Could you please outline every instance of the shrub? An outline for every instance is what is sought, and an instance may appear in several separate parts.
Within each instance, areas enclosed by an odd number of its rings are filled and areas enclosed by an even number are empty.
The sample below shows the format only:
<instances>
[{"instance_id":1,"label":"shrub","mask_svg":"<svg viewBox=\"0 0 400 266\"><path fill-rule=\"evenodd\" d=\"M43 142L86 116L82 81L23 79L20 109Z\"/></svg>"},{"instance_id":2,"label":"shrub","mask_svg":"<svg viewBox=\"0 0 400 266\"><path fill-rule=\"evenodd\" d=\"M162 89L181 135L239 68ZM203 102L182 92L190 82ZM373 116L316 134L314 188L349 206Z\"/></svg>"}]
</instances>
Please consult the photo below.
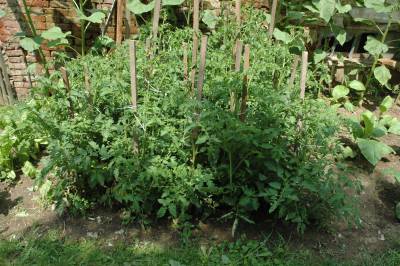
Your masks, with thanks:
<instances>
[{"instance_id":1,"label":"shrub","mask_svg":"<svg viewBox=\"0 0 400 266\"><path fill-rule=\"evenodd\" d=\"M241 94L243 74L232 72L232 49L236 36L234 25L228 22L209 36L204 99L200 102L191 96L189 83L184 81L181 44L191 40L192 34L189 29L173 29L168 25L161 26L157 54L152 60L147 59L142 39L138 44L137 58L138 70L139 107L136 113L130 107L130 79L127 46L122 46L105 57L90 55L72 61L67 65L72 88L70 96L61 85L53 86L51 80L44 79L33 95L38 108L32 108L49 136L48 152L40 178L41 183L47 179L51 181L50 197L61 211L68 209L80 213L97 203L116 205L125 209L126 218L145 220L166 217L182 222L192 218L220 214L235 219L242 219L251 222L251 215L261 210L281 219L297 224L301 231L310 221L331 215L345 215L351 210L344 188L353 184L339 173L335 160L338 151L336 135L339 124L335 112L329 109L325 103L315 99L299 100L299 90L286 88L293 58L287 46L270 42L266 32L260 30L264 19L262 13L252 9L240 34L242 41L251 45L251 68L249 72L249 97L247 117L244 122L240 121L237 110L230 111L230 93ZM91 87L89 92L84 89L84 65L89 66ZM58 80L57 72L49 79ZM51 97L44 96L49 91L53 92Z\"/></svg>"}]
</instances>

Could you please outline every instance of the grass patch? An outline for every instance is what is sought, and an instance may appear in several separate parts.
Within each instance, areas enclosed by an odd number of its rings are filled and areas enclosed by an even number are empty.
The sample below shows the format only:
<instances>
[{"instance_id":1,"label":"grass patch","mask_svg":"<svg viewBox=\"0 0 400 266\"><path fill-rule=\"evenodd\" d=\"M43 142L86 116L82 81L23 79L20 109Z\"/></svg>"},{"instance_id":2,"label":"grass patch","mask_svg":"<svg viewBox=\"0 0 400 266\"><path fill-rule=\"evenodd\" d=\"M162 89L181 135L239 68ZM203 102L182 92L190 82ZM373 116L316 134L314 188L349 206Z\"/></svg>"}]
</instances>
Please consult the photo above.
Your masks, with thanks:
<instances>
[{"instance_id":1,"label":"grass patch","mask_svg":"<svg viewBox=\"0 0 400 266\"><path fill-rule=\"evenodd\" d=\"M363 254L357 259L349 261L339 261L333 258L317 256L306 250L293 252L288 249L286 245L269 246L266 241L241 240L231 243L212 244L207 246L195 243L183 246L166 247L149 242L120 243L109 246L105 240L73 240L61 237L55 230L42 236L35 234L16 240L0 240L0 265L125 265L168 265L172 266L189 265L291 265L347 265L351 266L356 265L400 265L400 252L391 250L381 254Z\"/></svg>"}]
</instances>

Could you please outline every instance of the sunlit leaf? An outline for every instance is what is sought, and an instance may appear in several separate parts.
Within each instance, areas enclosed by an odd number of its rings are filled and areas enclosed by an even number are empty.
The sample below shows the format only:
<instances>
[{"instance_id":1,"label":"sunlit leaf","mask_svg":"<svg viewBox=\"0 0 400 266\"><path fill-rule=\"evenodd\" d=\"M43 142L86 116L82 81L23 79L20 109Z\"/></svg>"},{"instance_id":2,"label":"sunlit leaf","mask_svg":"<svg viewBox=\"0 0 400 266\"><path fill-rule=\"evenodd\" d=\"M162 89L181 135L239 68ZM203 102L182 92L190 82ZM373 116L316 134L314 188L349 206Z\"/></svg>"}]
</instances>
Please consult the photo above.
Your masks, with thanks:
<instances>
[{"instance_id":1,"label":"sunlit leaf","mask_svg":"<svg viewBox=\"0 0 400 266\"><path fill-rule=\"evenodd\" d=\"M391 78L392 77L390 71L383 65L376 68L375 67L374 74L375 78L378 80L381 85L386 85Z\"/></svg>"},{"instance_id":2,"label":"sunlit leaf","mask_svg":"<svg viewBox=\"0 0 400 266\"><path fill-rule=\"evenodd\" d=\"M359 138L358 140L357 138L357 144L360 150L363 155L371 164L375 166L382 158L394 152L394 150L389 146L381 142L375 140L367 139L363 139Z\"/></svg>"}]
</instances>

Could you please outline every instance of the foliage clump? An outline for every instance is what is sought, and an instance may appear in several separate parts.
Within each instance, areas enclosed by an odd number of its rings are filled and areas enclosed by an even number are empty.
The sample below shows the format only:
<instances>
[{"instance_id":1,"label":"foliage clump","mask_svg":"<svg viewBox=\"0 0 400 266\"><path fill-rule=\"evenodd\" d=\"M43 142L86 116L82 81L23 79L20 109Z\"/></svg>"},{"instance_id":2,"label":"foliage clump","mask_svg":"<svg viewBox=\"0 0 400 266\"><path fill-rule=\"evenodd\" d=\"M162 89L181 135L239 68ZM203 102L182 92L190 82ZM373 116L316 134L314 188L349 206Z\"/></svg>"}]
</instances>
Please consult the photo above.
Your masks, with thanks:
<instances>
[{"instance_id":1,"label":"foliage clump","mask_svg":"<svg viewBox=\"0 0 400 266\"><path fill-rule=\"evenodd\" d=\"M183 222L193 218L219 215L236 220L241 219L251 222L252 215L261 211L295 224L302 230L312 221L331 215L343 216L351 211L344 189L353 186L351 182L340 174L335 159L339 151L336 136L339 124L335 113L323 101L311 99L300 100L298 90L287 86L293 57L286 45L271 42L265 30L261 30L265 17L262 13L251 9L240 32L240 39L251 46L251 67L248 73L232 72L232 49L237 37L236 26L228 21L209 35L204 93L201 102L192 95L189 82L184 79L182 42L191 43L192 33L190 29L174 29L167 24L161 27L154 58L150 59L144 48L144 39L139 41L137 54L139 99L138 111L130 109L130 76L127 46L122 46L105 56L88 55L67 64L71 88L70 92L63 87L58 71L42 81L32 94L33 104L27 106L48 138L48 154L43 161L43 168L38 180L47 186L48 195L61 212L67 209L80 213L98 203L122 207L128 219L150 220L156 217L167 217ZM245 122L239 119L239 108L244 74L248 75L249 99ZM85 65L89 68L90 89L85 81Z\"/></svg>"}]
</instances>

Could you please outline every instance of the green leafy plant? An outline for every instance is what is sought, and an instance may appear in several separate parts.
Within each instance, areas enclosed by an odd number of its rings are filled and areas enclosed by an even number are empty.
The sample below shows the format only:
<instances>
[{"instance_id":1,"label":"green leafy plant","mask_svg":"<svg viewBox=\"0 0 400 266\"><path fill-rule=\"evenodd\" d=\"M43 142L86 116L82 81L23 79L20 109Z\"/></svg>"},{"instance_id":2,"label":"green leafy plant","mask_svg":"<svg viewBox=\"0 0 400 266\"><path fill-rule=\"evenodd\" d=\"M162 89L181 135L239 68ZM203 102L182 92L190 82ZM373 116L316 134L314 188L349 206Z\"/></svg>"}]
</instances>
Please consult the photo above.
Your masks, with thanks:
<instances>
[{"instance_id":1,"label":"green leafy plant","mask_svg":"<svg viewBox=\"0 0 400 266\"><path fill-rule=\"evenodd\" d=\"M46 136L40 133L39 128L32 116L26 109L24 104L7 108L0 108L0 180L7 180L12 181L16 179L20 170L24 166L23 172L29 176L34 177L34 171L30 162L33 161L38 160L40 153L46 143Z\"/></svg>"},{"instance_id":2,"label":"green leafy plant","mask_svg":"<svg viewBox=\"0 0 400 266\"><path fill-rule=\"evenodd\" d=\"M27 106L30 119L46 137L48 143L46 156L42 160L43 167L37 177L38 184L48 201L53 202L60 212L84 213L87 209L99 204L122 208L124 218L128 221L150 222L158 218L170 219L179 224L184 224L196 217L206 219L211 216L233 220L233 232L240 221L252 222L254 213L262 211L268 215L296 225L301 232L311 223L330 217L346 217L354 211L344 188L356 187L341 171L336 162L340 149L336 134L340 123L335 111L319 100L309 99L303 101L299 97L299 83L293 88L287 89L290 67L293 57L288 46L284 42L271 43L266 30L254 35L263 24L265 17L261 10L245 9L243 14L246 25L241 31L241 40L251 46L251 68L247 73L233 72L231 52L237 37L237 24L227 19L209 35L206 76L202 102L192 96L182 73L183 66L181 44L192 40L193 32L187 28L177 29L167 24L161 25L157 53L150 62L145 51L146 34L140 35L137 45L138 110L134 111L130 106L130 70L126 46L120 46L114 52L101 56L89 54L66 63L71 89L66 91L59 72L55 71L48 77L41 77L32 92L32 104ZM241 95L244 74L248 75L249 98L246 119L240 120L238 110L231 111L229 105L231 92ZM91 89L87 91L83 69L87 66ZM24 163L24 171L29 175L35 174L30 165ZM308 83L311 90L314 83Z\"/></svg>"},{"instance_id":3,"label":"green leafy plant","mask_svg":"<svg viewBox=\"0 0 400 266\"><path fill-rule=\"evenodd\" d=\"M93 10L90 11L90 15L87 15L88 11L86 9L86 5L88 4L88 0L73 0L74 6L78 17L80 22L81 34L81 56L85 55L86 51L86 33L91 24L100 24L105 18L106 16L103 11Z\"/></svg>"},{"instance_id":4,"label":"green leafy plant","mask_svg":"<svg viewBox=\"0 0 400 266\"><path fill-rule=\"evenodd\" d=\"M382 102L379 107L379 117L375 116L372 112L366 111L362 113L359 120L353 118L349 121L351 122L353 136L362 155L374 166L385 156L395 151L389 146L380 141L379 138L390 133L400 135L400 122L398 119L384 113L388 111L392 106L394 101L389 95Z\"/></svg>"}]
</instances>

